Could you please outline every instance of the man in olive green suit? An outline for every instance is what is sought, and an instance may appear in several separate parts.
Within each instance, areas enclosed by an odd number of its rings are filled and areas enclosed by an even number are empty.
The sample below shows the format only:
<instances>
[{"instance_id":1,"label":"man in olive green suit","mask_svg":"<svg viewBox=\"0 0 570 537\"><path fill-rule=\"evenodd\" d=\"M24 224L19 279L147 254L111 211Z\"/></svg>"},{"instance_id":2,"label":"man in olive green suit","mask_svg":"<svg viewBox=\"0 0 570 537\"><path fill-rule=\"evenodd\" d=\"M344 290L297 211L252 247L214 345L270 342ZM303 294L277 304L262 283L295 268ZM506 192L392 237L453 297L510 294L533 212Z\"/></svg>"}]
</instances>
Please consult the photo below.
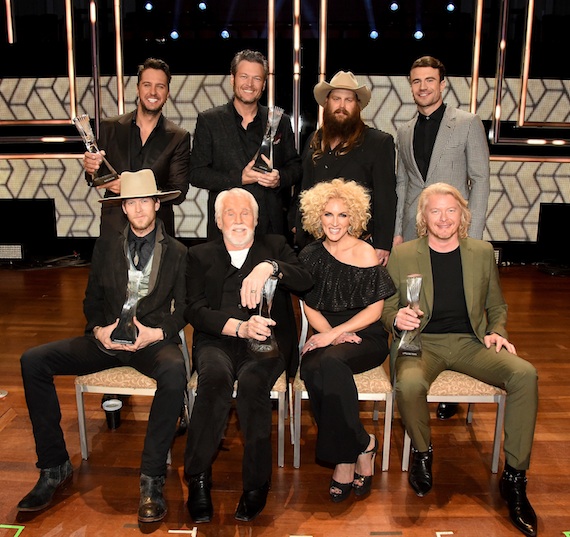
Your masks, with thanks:
<instances>
[{"instance_id":1,"label":"man in olive green suit","mask_svg":"<svg viewBox=\"0 0 570 537\"><path fill-rule=\"evenodd\" d=\"M537 409L537 372L530 363L518 357L514 345L508 341L506 328L507 308L503 298L492 245L487 242L466 237L471 215L466 202L456 188L446 183L437 183L426 188L419 198L417 217L419 239L404 243L393 249L387 267L397 289L396 294L386 300L382 317L384 324L394 335L390 359L396 380L396 398L403 422L411 438L413 459L408 480L418 496L422 497L432 489L432 448L426 395L430 385L443 370L449 369L463 373L507 390L504 445L506 464L500 483L501 495L508 503L511 522L526 535L536 536L536 514L526 496L526 470L529 466ZM420 327L422 350L421 356L397 355L402 333ZM414 310L407 305L407 276L411 274L421 274L423 278L419 307Z\"/></svg>"}]
</instances>

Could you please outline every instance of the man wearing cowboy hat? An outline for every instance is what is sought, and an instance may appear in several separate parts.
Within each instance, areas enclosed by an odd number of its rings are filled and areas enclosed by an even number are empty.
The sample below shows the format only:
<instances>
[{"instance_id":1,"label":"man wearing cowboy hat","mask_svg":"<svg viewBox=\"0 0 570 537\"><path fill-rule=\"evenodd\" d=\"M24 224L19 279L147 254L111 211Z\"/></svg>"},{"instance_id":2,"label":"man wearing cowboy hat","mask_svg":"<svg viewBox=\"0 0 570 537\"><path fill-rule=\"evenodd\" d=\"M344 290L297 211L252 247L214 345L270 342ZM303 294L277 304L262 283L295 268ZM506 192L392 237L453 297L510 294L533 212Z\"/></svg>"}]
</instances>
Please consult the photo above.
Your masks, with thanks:
<instances>
[{"instance_id":1,"label":"man wearing cowboy hat","mask_svg":"<svg viewBox=\"0 0 570 537\"><path fill-rule=\"evenodd\" d=\"M385 132L366 126L361 118L361 112L369 103L372 91L365 85L359 84L352 72L339 71L329 82L323 81L317 84L314 89L314 95L318 104L324 108L323 121L322 125L308 141L303 156L303 174L301 190L309 189L317 182L330 180L339 177L355 181L367 187L370 192L372 218L367 231L370 235L380 263L384 266L387 262L392 243L396 206L395 179L395 153L393 137ZM296 219L296 238L300 247L304 246L309 239L304 233L300 224L300 216Z\"/></svg>"},{"instance_id":2,"label":"man wearing cowboy hat","mask_svg":"<svg viewBox=\"0 0 570 537\"><path fill-rule=\"evenodd\" d=\"M36 445L40 477L34 488L18 504L18 511L39 511L49 506L56 491L71 480L73 471L60 424L61 413L53 380L54 375L83 375L127 364L158 382L150 413L141 462L139 522L153 522L161 520L166 514L166 504L162 493L166 472L167 454L174 436L186 385L186 374L178 333L186 324L183 317L186 299L185 271L187 248L165 233L163 222L156 217L161 201L176 198L181 191L159 192L152 170L122 173L120 196L105 199L101 202L119 204L129 221L121 234L100 237L96 242L84 302L84 313L87 321L85 335L49 343L27 350L21 357L23 382ZM133 320L138 333L133 343L115 342L113 332L117 327L127 294L136 298L136 315Z\"/></svg>"}]
</instances>

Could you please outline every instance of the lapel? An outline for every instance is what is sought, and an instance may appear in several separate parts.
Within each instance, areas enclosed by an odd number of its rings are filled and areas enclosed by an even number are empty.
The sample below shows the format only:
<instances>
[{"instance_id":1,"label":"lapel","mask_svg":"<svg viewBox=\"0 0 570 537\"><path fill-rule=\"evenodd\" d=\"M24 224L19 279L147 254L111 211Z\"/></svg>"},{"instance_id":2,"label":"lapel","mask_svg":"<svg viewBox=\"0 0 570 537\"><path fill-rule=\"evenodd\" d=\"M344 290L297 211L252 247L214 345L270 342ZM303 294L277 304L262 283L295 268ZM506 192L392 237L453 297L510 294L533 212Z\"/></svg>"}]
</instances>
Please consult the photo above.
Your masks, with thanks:
<instances>
[{"instance_id":1,"label":"lapel","mask_svg":"<svg viewBox=\"0 0 570 537\"><path fill-rule=\"evenodd\" d=\"M423 275L421 292L420 301L421 306L419 307L425 312L423 317L425 324L431 317L431 312L433 309L434 295L433 280L430 253L427 238L426 236L418 241L417 248L418 273Z\"/></svg>"},{"instance_id":2,"label":"lapel","mask_svg":"<svg viewBox=\"0 0 570 537\"><path fill-rule=\"evenodd\" d=\"M419 179L423 187L423 180L414 155L413 143L414 139L414 132L418 117L416 112L416 116L406 124L402 133L401 144L399 150L403 152L403 159L406 164L406 168L413 171L413 176Z\"/></svg>"},{"instance_id":3,"label":"lapel","mask_svg":"<svg viewBox=\"0 0 570 537\"><path fill-rule=\"evenodd\" d=\"M426 180L426 185L432 183L438 182L441 178L439 175L434 175L434 170L437 169L440 160L451 140L455 129L456 121L456 109L447 105L436 138L433 149Z\"/></svg>"},{"instance_id":4,"label":"lapel","mask_svg":"<svg viewBox=\"0 0 570 537\"><path fill-rule=\"evenodd\" d=\"M234 160L231 154L237 154L237 157L244 166L251 161L254 155L248 154L241 140L238 129L239 125L236 127L235 108L231 100L226 105L224 117L222 118L223 140L228 153L228 160ZM258 104L258 112L260 115L263 129L266 129L267 119L267 107Z\"/></svg>"},{"instance_id":5,"label":"lapel","mask_svg":"<svg viewBox=\"0 0 570 537\"><path fill-rule=\"evenodd\" d=\"M463 239L460 242L460 250L462 267L464 291L467 309L469 316L471 316L474 300L474 276L475 272L474 264L476 263L476 259L474 253L467 240Z\"/></svg>"},{"instance_id":6,"label":"lapel","mask_svg":"<svg viewBox=\"0 0 570 537\"><path fill-rule=\"evenodd\" d=\"M115 131L116 139L113 143L117 147L123 148L118 153L118 157L121 161L121 163L110 162L118 170L130 170L131 152L130 136L131 130L131 124L136 114L136 110L119 117L118 121L119 127Z\"/></svg>"},{"instance_id":7,"label":"lapel","mask_svg":"<svg viewBox=\"0 0 570 537\"><path fill-rule=\"evenodd\" d=\"M225 280L231 261L229 254L223 242L222 236L211 242L212 247L211 251L206 250L207 255L211 254L212 264L206 266L208 269L206 273L206 292L209 302L213 308L219 308L222 296L222 286L220 282Z\"/></svg>"}]
</instances>

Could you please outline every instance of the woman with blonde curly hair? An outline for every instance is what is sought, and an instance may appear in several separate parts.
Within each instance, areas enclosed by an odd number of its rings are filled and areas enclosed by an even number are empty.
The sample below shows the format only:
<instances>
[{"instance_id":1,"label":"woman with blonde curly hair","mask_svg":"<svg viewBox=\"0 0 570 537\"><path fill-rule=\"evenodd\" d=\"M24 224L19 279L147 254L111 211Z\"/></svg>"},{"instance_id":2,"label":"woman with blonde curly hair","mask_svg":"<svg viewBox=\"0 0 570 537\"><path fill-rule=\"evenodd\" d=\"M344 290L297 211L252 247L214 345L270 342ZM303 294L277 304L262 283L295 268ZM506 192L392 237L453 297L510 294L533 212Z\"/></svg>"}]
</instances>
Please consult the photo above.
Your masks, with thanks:
<instances>
[{"instance_id":1,"label":"woman with blonde curly hair","mask_svg":"<svg viewBox=\"0 0 570 537\"><path fill-rule=\"evenodd\" d=\"M375 436L367 433L359 417L358 395L352 375L369 370L381 364L388 355L387 334L379 321L385 299L395 292L394 285L384 267L380 266L373 246L358 238L366 228L370 215L370 197L365 188L354 181L335 179L329 182L321 182L301 194L300 203L303 227L317 239L302 250L298 258L312 273L315 286L304 296L306 316L314 332L302 349L301 378L305 381L318 429L316 453L318 460L335 466L329 489L331 500L337 503L347 498L352 490L358 498L370 493L374 469L374 461L378 446Z\"/></svg>"}]
</instances>

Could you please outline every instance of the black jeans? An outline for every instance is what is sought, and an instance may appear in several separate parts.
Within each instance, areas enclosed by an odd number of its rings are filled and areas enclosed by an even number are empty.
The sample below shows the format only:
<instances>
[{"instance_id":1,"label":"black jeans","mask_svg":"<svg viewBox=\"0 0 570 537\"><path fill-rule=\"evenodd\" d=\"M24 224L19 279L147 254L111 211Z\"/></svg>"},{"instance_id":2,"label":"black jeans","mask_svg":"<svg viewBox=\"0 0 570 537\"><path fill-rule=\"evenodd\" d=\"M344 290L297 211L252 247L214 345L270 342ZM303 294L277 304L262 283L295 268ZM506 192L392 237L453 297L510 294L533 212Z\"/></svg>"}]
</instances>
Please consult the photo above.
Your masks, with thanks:
<instances>
[{"instance_id":1,"label":"black jeans","mask_svg":"<svg viewBox=\"0 0 570 537\"><path fill-rule=\"evenodd\" d=\"M61 465L69 458L60 424L61 413L53 377L57 375L83 375L127 364L157 381L157 389L150 411L141 464L141 472L150 476L166 475L166 458L175 434L177 422L183 403L186 386L186 375L183 356L178 345L172 341L162 341L133 353L104 351L92 336L83 336L45 344L28 350L20 357L26 400L33 429L38 459L37 466L42 469Z\"/></svg>"},{"instance_id":2,"label":"black jeans","mask_svg":"<svg viewBox=\"0 0 570 537\"><path fill-rule=\"evenodd\" d=\"M246 340L231 338L223 338L200 345L193 353L193 362L198 374L197 394L189 425L187 446L185 456L185 475L194 475L205 471L211 466L222 438L231 404L235 380L238 380L237 409L240 425L244 438L244 454L242 464L243 490L253 490L259 488L271 478L272 462L271 430L272 426L272 406L269 394L276 380L284 370L285 364L281 355L277 358L257 358L248 353Z\"/></svg>"},{"instance_id":3,"label":"black jeans","mask_svg":"<svg viewBox=\"0 0 570 537\"><path fill-rule=\"evenodd\" d=\"M387 356L388 350L387 344L383 347L376 342L364 337L360 344L346 343L319 348L306 353L301 360L300 374L306 386L318 430L316 450L316 459L331 464L354 463L359 455L368 446L370 439L360 419L358 397L353 375L372 369L383 363Z\"/></svg>"}]
</instances>

